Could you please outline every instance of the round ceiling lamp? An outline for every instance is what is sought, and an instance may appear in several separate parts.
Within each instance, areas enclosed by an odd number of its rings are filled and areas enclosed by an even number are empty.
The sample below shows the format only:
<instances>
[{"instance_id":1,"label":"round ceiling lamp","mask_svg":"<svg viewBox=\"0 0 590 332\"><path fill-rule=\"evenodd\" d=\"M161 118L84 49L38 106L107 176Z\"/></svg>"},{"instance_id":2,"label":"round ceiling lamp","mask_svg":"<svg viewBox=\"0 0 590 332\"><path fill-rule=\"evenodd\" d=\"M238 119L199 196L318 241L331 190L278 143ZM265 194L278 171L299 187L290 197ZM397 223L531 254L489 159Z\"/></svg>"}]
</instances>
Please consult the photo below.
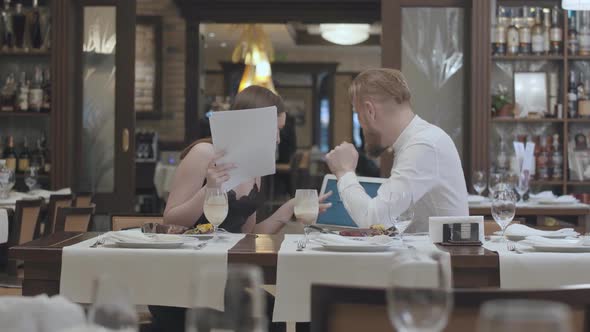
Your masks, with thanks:
<instances>
[{"instance_id":1,"label":"round ceiling lamp","mask_svg":"<svg viewBox=\"0 0 590 332\"><path fill-rule=\"evenodd\" d=\"M361 43L367 40L370 35L370 24L320 24L320 31L322 38L335 44L342 45L353 45Z\"/></svg>"},{"instance_id":2,"label":"round ceiling lamp","mask_svg":"<svg viewBox=\"0 0 590 332\"><path fill-rule=\"evenodd\" d=\"M568 10L590 10L590 0L562 0L562 8Z\"/></svg>"}]
</instances>

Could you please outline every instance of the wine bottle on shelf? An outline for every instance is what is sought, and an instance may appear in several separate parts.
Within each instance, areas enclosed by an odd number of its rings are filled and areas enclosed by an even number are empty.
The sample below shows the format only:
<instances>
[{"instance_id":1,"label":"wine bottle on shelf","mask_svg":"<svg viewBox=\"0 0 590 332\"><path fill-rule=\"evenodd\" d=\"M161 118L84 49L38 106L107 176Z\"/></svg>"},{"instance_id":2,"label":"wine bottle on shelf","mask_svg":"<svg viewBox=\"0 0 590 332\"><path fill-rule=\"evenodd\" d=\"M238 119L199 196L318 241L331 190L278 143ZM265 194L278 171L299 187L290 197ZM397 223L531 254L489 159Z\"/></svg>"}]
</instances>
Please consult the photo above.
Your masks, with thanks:
<instances>
[{"instance_id":1,"label":"wine bottle on shelf","mask_svg":"<svg viewBox=\"0 0 590 332\"><path fill-rule=\"evenodd\" d=\"M18 111L25 112L29 110L28 102L29 88L29 82L27 82L26 77L26 73L22 72L20 77L18 93L16 109Z\"/></svg>"},{"instance_id":2,"label":"wine bottle on shelf","mask_svg":"<svg viewBox=\"0 0 590 332\"><path fill-rule=\"evenodd\" d=\"M544 31L541 15L541 8L536 8L535 13L535 24L531 30L532 40L532 50L533 54L537 55L541 55L545 54Z\"/></svg>"},{"instance_id":3,"label":"wine bottle on shelf","mask_svg":"<svg viewBox=\"0 0 590 332\"><path fill-rule=\"evenodd\" d=\"M543 32L544 46L545 54L549 54L551 50L550 36L551 22L551 9L547 8L543 8Z\"/></svg>"},{"instance_id":4,"label":"wine bottle on shelf","mask_svg":"<svg viewBox=\"0 0 590 332\"><path fill-rule=\"evenodd\" d=\"M579 44L579 54L585 56L590 55L590 12L586 11L577 11L579 28L578 34Z\"/></svg>"},{"instance_id":5,"label":"wine bottle on shelf","mask_svg":"<svg viewBox=\"0 0 590 332\"><path fill-rule=\"evenodd\" d=\"M25 35L26 21L26 16L23 12L22 4L17 2L16 6L16 10L12 18L14 37L14 44L15 48L21 50L25 49L24 39Z\"/></svg>"},{"instance_id":6,"label":"wine bottle on shelf","mask_svg":"<svg viewBox=\"0 0 590 332\"><path fill-rule=\"evenodd\" d=\"M573 11L569 11L568 14L569 19L568 28L568 51L570 55L577 55L579 51L579 47L578 34L576 20L576 13Z\"/></svg>"},{"instance_id":7,"label":"wine bottle on shelf","mask_svg":"<svg viewBox=\"0 0 590 332\"><path fill-rule=\"evenodd\" d=\"M4 85L1 90L0 95L1 102L0 111L7 112L11 112L15 110L16 94L16 88L15 84L14 75L10 74L7 78Z\"/></svg>"},{"instance_id":8,"label":"wine bottle on shelf","mask_svg":"<svg viewBox=\"0 0 590 332\"><path fill-rule=\"evenodd\" d=\"M563 30L559 24L559 19L560 11L557 6L552 9L552 19L550 31L550 54L558 55L562 53Z\"/></svg>"},{"instance_id":9,"label":"wine bottle on shelf","mask_svg":"<svg viewBox=\"0 0 590 332\"><path fill-rule=\"evenodd\" d=\"M43 39L41 29L41 14L38 5L38 0L33 0L33 6L31 10L30 17L31 17L30 22L29 28L30 36L31 48L39 50L43 45Z\"/></svg>"},{"instance_id":10,"label":"wine bottle on shelf","mask_svg":"<svg viewBox=\"0 0 590 332\"><path fill-rule=\"evenodd\" d=\"M36 67L33 82L29 91L29 109L34 112L40 112L42 107L43 101L42 78L42 72L40 67Z\"/></svg>"},{"instance_id":11,"label":"wine bottle on shelf","mask_svg":"<svg viewBox=\"0 0 590 332\"><path fill-rule=\"evenodd\" d=\"M510 25L507 29L507 55L517 55L519 52L520 44L519 37L519 33L518 29L516 25L516 17L515 10L513 7L510 11L510 15L511 19L510 21Z\"/></svg>"},{"instance_id":12,"label":"wine bottle on shelf","mask_svg":"<svg viewBox=\"0 0 590 332\"><path fill-rule=\"evenodd\" d=\"M42 87L43 93L43 99L42 106L41 108L42 112L49 112L51 108L51 84L50 69L46 68L44 72L43 79L43 83Z\"/></svg>"},{"instance_id":13,"label":"wine bottle on shelf","mask_svg":"<svg viewBox=\"0 0 590 332\"><path fill-rule=\"evenodd\" d=\"M16 172L17 168L17 156L14 149L14 140L13 136L9 136L8 138L8 142L5 148L3 153L3 157L6 161L6 167L15 172Z\"/></svg>"},{"instance_id":14,"label":"wine bottle on shelf","mask_svg":"<svg viewBox=\"0 0 590 332\"><path fill-rule=\"evenodd\" d=\"M500 137L500 142L498 155L496 160L496 164L497 168L500 173L508 171L510 159L508 155L506 145L503 139L501 138Z\"/></svg>"},{"instance_id":15,"label":"wine bottle on shelf","mask_svg":"<svg viewBox=\"0 0 590 332\"><path fill-rule=\"evenodd\" d=\"M541 180L548 180L549 178L549 174L548 161L546 147L546 141L545 137L540 137L540 142L541 146L540 146L538 155L536 161L538 173L538 179Z\"/></svg>"},{"instance_id":16,"label":"wine bottle on shelf","mask_svg":"<svg viewBox=\"0 0 590 332\"><path fill-rule=\"evenodd\" d=\"M47 141L45 134L43 134L41 139L40 141L40 145L42 150L43 158L43 171L47 174L51 173L51 156Z\"/></svg>"},{"instance_id":17,"label":"wine bottle on shelf","mask_svg":"<svg viewBox=\"0 0 590 332\"><path fill-rule=\"evenodd\" d=\"M3 30L2 42L4 50L12 49L14 46L13 18L13 12L10 6L10 0L4 0L4 8L1 13L4 25Z\"/></svg>"},{"instance_id":18,"label":"wine bottle on shelf","mask_svg":"<svg viewBox=\"0 0 590 332\"><path fill-rule=\"evenodd\" d=\"M578 91L577 87L576 76L575 71L571 70L569 76L568 101L568 110L569 118L576 118L578 114L577 113L577 105L578 107L577 98Z\"/></svg>"},{"instance_id":19,"label":"wine bottle on shelf","mask_svg":"<svg viewBox=\"0 0 590 332\"><path fill-rule=\"evenodd\" d=\"M532 41L531 28L529 25L529 13L530 15L529 7L525 6L521 8L522 13L521 24L518 29L519 33L519 48L520 54L529 55L532 51Z\"/></svg>"},{"instance_id":20,"label":"wine bottle on shelf","mask_svg":"<svg viewBox=\"0 0 590 332\"><path fill-rule=\"evenodd\" d=\"M590 117L590 101L588 97L588 94L590 91L586 90L586 83L585 85L586 80L583 72L580 72L580 75L577 87L578 111L578 116L583 117Z\"/></svg>"},{"instance_id":21,"label":"wine bottle on shelf","mask_svg":"<svg viewBox=\"0 0 590 332\"><path fill-rule=\"evenodd\" d=\"M28 146L28 140L26 136L24 138L23 147L21 152L18 158L18 172L24 173L28 171L30 167L30 159L31 157Z\"/></svg>"},{"instance_id":22,"label":"wine bottle on shelf","mask_svg":"<svg viewBox=\"0 0 590 332\"><path fill-rule=\"evenodd\" d=\"M505 16L505 11L504 7L500 6L498 8L497 22L493 28L492 38L493 36L493 55L506 55L506 25L507 19Z\"/></svg>"},{"instance_id":23,"label":"wine bottle on shelf","mask_svg":"<svg viewBox=\"0 0 590 332\"><path fill-rule=\"evenodd\" d=\"M554 133L553 138L553 153L552 157L553 171L553 180L561 180L563 177L563 155L559 141L559 135Z\"/></svg>"}]
</instances>

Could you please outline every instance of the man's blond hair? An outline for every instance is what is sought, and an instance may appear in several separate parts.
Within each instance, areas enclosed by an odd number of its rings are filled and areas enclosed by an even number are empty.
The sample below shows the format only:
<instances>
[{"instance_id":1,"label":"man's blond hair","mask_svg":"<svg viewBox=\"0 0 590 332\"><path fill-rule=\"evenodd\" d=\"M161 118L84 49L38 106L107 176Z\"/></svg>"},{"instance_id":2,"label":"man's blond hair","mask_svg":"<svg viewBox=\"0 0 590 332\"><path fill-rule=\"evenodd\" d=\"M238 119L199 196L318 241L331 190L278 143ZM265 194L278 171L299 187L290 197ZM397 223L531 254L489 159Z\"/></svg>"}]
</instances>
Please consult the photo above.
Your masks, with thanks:
<instances>
[{"instance_id":1,"label":"man's blond hair","mask_svg":"<svg viewBox=\"0 0 590 332\"><path fill-rule=\"evenodd\" d=\"M377 68L363 71L353 81L349 89L351 100L359 102L368 98L381 102L394 101L398 104L409 103L411 100L411 93L404 76L399 70L384 68Z\"/></svg>"}]
</instances>

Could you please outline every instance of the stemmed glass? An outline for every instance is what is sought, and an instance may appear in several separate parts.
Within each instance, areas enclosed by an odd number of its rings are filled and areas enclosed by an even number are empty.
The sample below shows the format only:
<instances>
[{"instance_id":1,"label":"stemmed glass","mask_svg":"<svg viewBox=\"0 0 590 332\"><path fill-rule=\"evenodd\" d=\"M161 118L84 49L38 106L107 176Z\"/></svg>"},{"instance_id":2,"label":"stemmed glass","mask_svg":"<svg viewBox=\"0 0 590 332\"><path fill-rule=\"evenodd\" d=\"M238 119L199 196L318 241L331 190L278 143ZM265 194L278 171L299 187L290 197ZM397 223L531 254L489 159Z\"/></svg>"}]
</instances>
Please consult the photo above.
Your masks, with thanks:
<instances>
[{"instance_id":1,"label":"stemmed glass","mask_svg":"<svg viewBox=\"0 0 590 332\"><path fill-rule=\"evenodd\" d=\"M518 193L520 197L520 202L524 202L524 195L528 192L529 188L530 178L530 172L527 170L522 170L518 178L518 182L515 188Z\"/></svg>"},{"instance_id":2,"label":"stemmed glass","mask_svg":"<svg viewBox=\"0 0 590 332\"><path fill-rule=\"evenodd\" d=\"M34 189L36 189L38 181L38 168L35 166L31 166L27 172L26 174L25 181L26 186L29 188L29 192L30 192Z\"/></svg>"},{"instance_id":3,"label":"stemmed glass","mask_svg":"<svg viewBox=\"0 0 590 332\"><path fill-rule=\"evenodd\" d=\"M387 307L390 320L397 331L442 331L447 324L449 316L453 306L452 286L452 275L449 255L444 253L430 252L430 253L414 251L400 251L395 256L390 277L390 286L387 290Z\"/></svg>"},{"instance_id":4,"label":"stemmed glass","mask_svg":"<svg viewBox=\"0 0 590 332\"><path fill-rule=\"evenodd\" d=\"M259 267L247 265L230 265L226 268L206 268L200 269L195 280L193 307L187 311L185 327L187 332L195 332L219 330L230 332L266 332L268 323L266 317L266 298L262 287L263 281L262 272ZM218 294L218 288L211 285L219 285L219 280L226 280L224 292ZM223 311L219 311L218 302L224 300Z\"/></svg>"},{"instance_id":5,"label":"stemmed glass","mask_svg":"<svg viewBox=\"0 0 590 332\"><path fill-rule=\"evenodd\" d=\"M573 331L571 324L571 311L565 304L547 301L517 300L495 300L484 303L480 311L478 326L478 332L527 332L531 331L540 332L569 332Z\"/></svg>"},{"instance_id":6,"label":"stemmed glass","mask_svg":"<svg viewBox=\"0 0 590 332\"><path fill-rule=\"evenodd\" d=\"M405 246L403 235L406 230L412 222L415 214L412 194L408 192L391 192L386 199L378 197L376 201L377 207L378 218L385 221L396 228L403 247Z\"/></svg>"},{"instance_id":7,"label":"stemmed glass","mask_svg":"<svg viewBox=\"0 0 590 332\"><path fill-rule=\"evenodd\" d=\"M207 220L213 225L214 229L214 236L213 240L217 240L218 236L217 234L219 225L221 225L227 216L229 207L228 206L228 198L226 192L219 188L206 188L206 195L204 205L204 213Z\"/></svg>"},{"instance_id":8,"label":"stemmed glass","mask_svg":"<svg viewBox=\"0 0 590 332\"><path fill-rule=\"evenodd\" d=\"M516 208L516 196L512 190L508 189L496 191L492 202L491 211L494 219L496 223L500 226L502 233L502 240L505 240L505 231L508 225L511 223L515 216Z\"/></svg>"},{"instance_id":9,"label":"stemmed glass","mask_svg":"<svg viewBox=\"0 0 590 332\"><path fill-rule=\"evenodd\" d=\"M474 189L477 193L477 194L481 196L484 191L486 190L487 186L487 177L485 171L478 170L480 171L474 171L472 180Z\"/></svg>"},{"instance_id":10,"label":"stemmed glass","mask_svg":"<svg viewBox=\"0 0 590 332\"><path fill-rule=\"evenodd\" d=\"M502 174L500 173L490 173L489 178L489 182L488 187L490 195L490 198L493 198L495 194L495 190L496 192L501 186L503 180L502 179Z\"/></svg>"},{"instance_id":11,"label":"stemmed glass","mask_svg":"<svg viewBox=\"0 0 590 332\"><path fill-rule=\"evenodd\" d=\"M89 324L107 328L111 331L138 331L138 318L137 313L131 299L129 288L121 284L119 280L108 275L101 275L94 281L93 302L88 313L88 320Z\"/></svg>"},{"instance_id":12,"label":"stemmed glass","mask_svg":"<svg viewBox=\"0 0 590 332\"><path fill-rule=\"evenodd\" d=\"M297 220L302 222L305 224L311 224L315 223L318 217L319 209L318 193L317 190L297 189L294 201L295 204L294 209L294 213Z\"/></svg>"},{"instance_id":13,"label":"stemmed glass","mask_svg":"<svg viewBox=\"0 0 590 332\"><path fill-rule=\"evenodd\" d=\"M6 167L6 160L0 160L0 199L8 199L10 191L11 191L15 184L16 180L14 171Z\"/></svg>"}]
</instances>

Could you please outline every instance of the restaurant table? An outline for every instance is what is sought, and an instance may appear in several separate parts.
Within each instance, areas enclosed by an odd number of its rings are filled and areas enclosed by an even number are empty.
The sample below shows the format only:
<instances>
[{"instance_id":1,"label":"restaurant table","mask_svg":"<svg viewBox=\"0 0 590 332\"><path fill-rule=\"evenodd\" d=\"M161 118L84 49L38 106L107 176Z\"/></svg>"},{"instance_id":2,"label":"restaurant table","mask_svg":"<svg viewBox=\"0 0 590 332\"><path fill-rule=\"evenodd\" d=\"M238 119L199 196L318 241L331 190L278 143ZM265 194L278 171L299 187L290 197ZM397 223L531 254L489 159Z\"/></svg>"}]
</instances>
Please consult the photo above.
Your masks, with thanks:
<instances>
[{"instance_id":1,"label":"restaurant table","mask_svg":"<svg viewBox=\"0 0 590 332\"><path fill-rule=\"evenodd\" d=\"M59 232L9 249L9 254L11 258L24 261L24 276L22 293L26 296L30 296L45 293L51 295L58 294L60 282L62 253L62 248L93 238L101 234L96 232L81 233L69 232ZM468 288L491 287L499 287L499 261L496 253L477 246L437 246L442 250L450 253L455 287ZM251 264L262 268L266 284L276 284L276 270L279 250L284 237L283 235L260 235L248 234L233 247L228 253L228 263Z\"/></svg>"},{"instance_id":2,"label":"restaurant table","mask_svg":"<svg viewBox=\"0 0 590 332\"><path fill-rule=\"evenodd\" d=\"M544 227L544 222L547 217L551 217L573 223L577 226L578 231L583 233L590 232L590 205L581 204L563 205L518 204L515 217L517 218L521 217L527 220L527 223L540 227ZM486 216L491 218L491 204L470 204L469 209L470 215L479 215Z\"/></svg>"}]
</instances>

